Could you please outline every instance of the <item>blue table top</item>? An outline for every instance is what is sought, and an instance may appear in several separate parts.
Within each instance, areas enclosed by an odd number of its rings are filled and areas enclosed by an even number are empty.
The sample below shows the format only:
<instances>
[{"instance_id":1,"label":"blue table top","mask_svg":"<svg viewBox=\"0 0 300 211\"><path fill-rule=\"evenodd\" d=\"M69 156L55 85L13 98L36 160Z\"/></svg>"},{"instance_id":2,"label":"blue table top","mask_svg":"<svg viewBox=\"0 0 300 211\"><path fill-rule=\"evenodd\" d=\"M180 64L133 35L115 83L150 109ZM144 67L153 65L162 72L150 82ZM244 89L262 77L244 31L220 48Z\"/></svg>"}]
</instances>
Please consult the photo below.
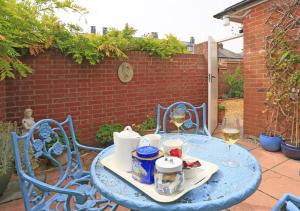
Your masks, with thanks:
<instances>
[{"instance_id":1,"label":"blue table top","mask_svg":"<svg viewBox=\"0 0 300 211\"><path fill-rule=\"evenodd\" d=\"M261 170L257 161L254 156L250 154L247 150L237 145L233 145L229 153L228 146L221 139L193 134L185 134L180 136L189 143L189 147L188 154L194 157L214 163L219 166L219 170L212 176L208 182L197 188L189 192L173 203L159 203L153 200L142 192L113 173L101 165L101 159L112 154L114 150L114 145L103 150L94 160L91 167L91 174L93 183L106 198L111 200L130 209L141 210L205 210L221 210L232 206L244 200L256 191L261 179ZM222 165L222 160L228 156L239 161L240 166L236 168L226 167ZM161 136L163 141L178 136L175 134L165 134Z\"/></svg>"}]
</instances>

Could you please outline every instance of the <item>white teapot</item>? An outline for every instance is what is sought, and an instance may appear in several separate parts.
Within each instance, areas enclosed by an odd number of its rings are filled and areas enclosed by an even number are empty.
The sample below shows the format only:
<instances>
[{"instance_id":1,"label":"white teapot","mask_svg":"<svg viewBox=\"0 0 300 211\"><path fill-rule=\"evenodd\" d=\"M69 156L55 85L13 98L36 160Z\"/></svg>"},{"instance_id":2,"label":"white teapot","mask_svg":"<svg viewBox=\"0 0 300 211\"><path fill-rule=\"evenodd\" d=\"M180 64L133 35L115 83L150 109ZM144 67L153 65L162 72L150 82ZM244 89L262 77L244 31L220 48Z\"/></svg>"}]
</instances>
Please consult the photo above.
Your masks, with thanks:
<instances>
[{"instance_id":1,"label":"white teapot","mask_svg":"<svg viewBox=\"0 0 300 211\"><path fill-rule=\"evenodd\" d=\"M130 172L132 169L132 151L136 150L139 145L139 144L141 137L137 132L133 131L131 127L130 126L126 126L123 131L119 132L114 132L113 135L114 143L115 147L114 156L114 161L118 168L122 170L123 171Z\"/></svg>"}]
</instances>

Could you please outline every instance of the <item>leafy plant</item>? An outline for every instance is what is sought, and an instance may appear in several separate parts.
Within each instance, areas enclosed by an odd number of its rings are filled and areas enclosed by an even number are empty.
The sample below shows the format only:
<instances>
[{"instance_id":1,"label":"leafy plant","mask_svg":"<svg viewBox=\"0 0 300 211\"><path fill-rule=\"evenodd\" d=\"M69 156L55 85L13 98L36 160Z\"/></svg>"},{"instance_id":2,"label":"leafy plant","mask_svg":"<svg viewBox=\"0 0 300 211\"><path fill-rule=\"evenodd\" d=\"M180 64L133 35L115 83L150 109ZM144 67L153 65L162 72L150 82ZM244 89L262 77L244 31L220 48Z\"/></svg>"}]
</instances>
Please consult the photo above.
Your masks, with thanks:
<instances>
[{"instance_id":1,"label":"leafy plant","mask_svg":"<svg viewBox=\"0 0 300 211\"><path fill-rule=\"evenodd\" d=\"M146 119L147 120L145 120L140 124L134 124L132 125L133 129L141 135L144 135L147 130L152 130L156 128L156 120L155 118L148 115Z\"/></svg>"},{"instance_id":2,"label":"leafy plant","mask_svg":"<svg viewBox=\"0 0 300 211\"><path fill-rule=\"evenodd\" d=\"M17 131L17 126L15 121L15 123L7 122L0 122L0 167L0 175L3 174L5 174L13 165L13 160L14 160L12 148L11 133L11 132L16 131Z\"/></svg>"},{"instance_id":3,"label":"leafy plant","mask_svg":"<svg viewBox=\"0 0 300 211\"><path fill-rule=\"evenodd\" d=\"M219 104L218 107L219 111L225 111L226 109L227 108L223 105Z\"/></svg>"},{"instance_id":4,"label":"leafy plant","mask_svg":"<svg viewBox=\"0 0 300 211\"><path fill-rule=\"evenodd\" d=\"M169 58L174 55L180 53L188 53L185 45L172 35L167 35L166 39L157 39L150 35L139 38L135 37L136 30L126 24L123 30L109 29L107 34L103 35L87 34L83 34L81 28L72 24L65 24L61 23L55 13L56 10L62 9L83 14L87 13L86 9L75 4L73 0L26 0L22 1L10 0L0 0L0 81L9 78L15 78L16 74L21 77L25 77L33 71L30 67L23 63L19 58L25 55L30 55L35 56L42 53L46 50L52 48L59 49L63 54L71 56L76 63L80 64L85 60L93 65L98 63L108 57L122 59L127 59L125 51L136 50L145 51L152 55L157 55L163 58Z\"/></svg>"},{"instance_id":5,"label":"leafy plant","mask_svg":"<svg viewBox=\"0 0 300 211\"><path fill-rule=\"evenodd\" d=\"M104 145L111 144L113 139L113 132L118 132L122 131L122 125L118 124L104 124L99 127L99 129L96 134L96 140L100 142L100 143Z\"/></svg>"},{"instance_id":6,"label":"leafy plant","mask_svg":"<svg viewBox=\"0 0 300 211\"><path fill-rule=\"evenodd\" d=\"M287 1L283 4L274 4L270 12L270 16L267 20L267 22L272 28L271 32L266 40L266 61L267 75L270 80L269 88L266 94L266 109L262 112L267 114L267 118L266 133L269 135L280 135L291 144L300 147L300 126L299 122L300 100L300 57L299 52L297 52L299 45L297 34L293 33L298 28L297 19L289 18L296 14L298 6L297 1Z\"/></svg>"},{"instance_id":7,"label":"leafy plant","mask_svg":"<svg viewBox=\"0 0 300 211\"><path fill-rule=\"evenodd\" d=\"M226 85L228 86L229 90L227 94L228 97L232 98L236 97L241 98L243 97L243 79L240 66L239 66L234 70L236 71L232 74L227 71L226 70L223 74L223 79Z\"/></svg>"},{"instance_id":8,"label":"leafy plant","mask_svg":"<svg viewBox=\"0 0 300 211\"><path fill-rule=\"evenodd\" d=\"M51 137L51 141L48 143L46 143L46 146L47 150L51 148L53 145L54 144L58 141L56 139L53 135L53 137ZM59 142L63 144L64 145L66 145L66 141L63 136L62 134L58 134ZM68 137L69 144L71 151L74 149L72 138L73 137ZM78 141L78 139L76 136L76 140Z\"/></svg>"}]
</instances>

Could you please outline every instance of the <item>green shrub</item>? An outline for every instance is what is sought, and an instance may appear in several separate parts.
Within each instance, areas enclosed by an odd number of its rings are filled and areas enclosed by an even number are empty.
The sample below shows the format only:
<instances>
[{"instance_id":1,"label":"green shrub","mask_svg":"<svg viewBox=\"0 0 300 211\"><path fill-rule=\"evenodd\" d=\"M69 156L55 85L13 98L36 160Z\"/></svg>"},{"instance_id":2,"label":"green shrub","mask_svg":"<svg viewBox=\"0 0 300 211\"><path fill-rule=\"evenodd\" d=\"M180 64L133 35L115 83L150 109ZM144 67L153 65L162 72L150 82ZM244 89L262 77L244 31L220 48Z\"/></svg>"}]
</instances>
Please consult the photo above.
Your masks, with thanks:
<instances>
[{"instance_id":1,"label":"green shrub","mask_svg":"<svg viewBox=\"0 0 300 211\"><path fill-rule=\"evenodd\" d=\"M28 0L24 1L8 0L0 0L0 81L9 78L15 78L16 76L25 77L33 70L19 59L24 55L31 55L35 56L51 48L60 50L63 54L71 56L76 63L80 64L85 60L92 64L96 64L108 57L123 59L127 57L125 51L136 50L145 51L152 55L157 55L163 58L169 58L174 55L180 53L189 53L185 45L172 35L168 35L165 39L157 39L150 35L139 38L135 37L136 30L126 24L123 30L109 29L107 34L103 35L89 34L84 34L81 28L78 25L61 23L55 12L61 9L76 12L83 14L87 13L87 10L75 4L75 0Z\"/></svg>"},{"instance_id":2,"label":"green shrub","mask_svg":"<svg viewBox=\"0 0 300 211\"><path fill-rule=\"evenodd\" d=\"M13 161L14 159L12 145L11 136L11 132L16 131L17 131L17 127L16 123L6 122L0 122L0 152L1 150L0 157L0 175L5 174L13 165Z\"/></svg>"},{"instance_id":3,"label":"green shrub","mask_svg":"<svg viewBox=\"0 0 300 211\"><path fill-rule=\"evenodd\" d=\"M113 132L118 132L122 131L123 128L122 125L118 124L104 124L99 127L99 129L96 134L96 140L98 141L103 145L105 145L112 144L113 140Z\"/></svg>"},{"instance_id":4,"label":"green shrub","mask_svg":"<svg viewBox=\"0 0 300 211\"><path fill-rule=\"evenodd\" d=\"M243 96L243 79L240 66L238 66L233 74L232 74L227 71L226 70L223 74L223 78L224 82L228 87L229 89L228 93L225 94L226 97L233 98L242 98Z\"/></svg>"},{"instance_id":5,"label":"green shrub","mask_svg":"<svg viewBox=\"0 0 300 211\"><path fill-rule=\"evenodd\" d=\"M220 111L225 111L226 109L226 107L225 106L220 104L221 105L218 105L219 112Z\"/></svg>"},{"instance_id":6,"label":"green shrub","mask_svg":"<svg viewBox=\"0 0 300 211\"><path fill-rule=\"evenodd\" d=\"M156 128L156 119L154 117L148 116L147 117L145 121L144 121L140 124L133 124L132 126L134 131L138 132L140 135L144 135L146 130L151 130Z\"/></svg>"},{"instance_id":7,"label":"green shrub","mask_svg":"<svg viewBox=\"0 0 300 211\"><path fill-rule=\"evenodd\" d=\"M49 150L53 145L54 144L55 144L57 140L56 139L54 136L51 136L51 140L48 144L47 142L46 145L47 150ZM59 142L63 144L64 145L66 145L66 141L63 136L63 135L59 133L58 136ZM74 149L72 138L73 137L68 137L69 145L72 152ZM78 139L76 136L76 140L78 141Z\"/></svg>"}]
</instances>

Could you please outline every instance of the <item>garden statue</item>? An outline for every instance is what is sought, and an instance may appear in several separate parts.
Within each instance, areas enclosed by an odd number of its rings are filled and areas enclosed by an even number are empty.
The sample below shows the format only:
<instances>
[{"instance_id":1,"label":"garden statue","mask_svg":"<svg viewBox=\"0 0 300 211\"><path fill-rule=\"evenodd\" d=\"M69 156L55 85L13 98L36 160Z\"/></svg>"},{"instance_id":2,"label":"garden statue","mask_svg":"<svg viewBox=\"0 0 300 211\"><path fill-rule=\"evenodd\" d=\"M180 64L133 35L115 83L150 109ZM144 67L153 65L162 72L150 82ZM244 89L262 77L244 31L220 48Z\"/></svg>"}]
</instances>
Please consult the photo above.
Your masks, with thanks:
<instances>
[{"instance_id":1,"label":"garden statue","mask_svg":"<svg viewBox=\"0 0 300 211\"><path fill-rule=\"evenodd\" d=\"M33 110L30 108L28 108L24 110L24 116L22 120L22 128L23 126L22 134L25 135L31 128L35 123L33 116L32 118ZM39 164L37 160L35 158L33 154L33 151L31 147L29 147L29 155L31 162L32 168L35 169L39 166ZM21 142L19 147L22 148L23 148L23 142ZM24 156L23 153L21 156L24 163ZM26 166L22 162L23 168Z\"/></svg>"},{"instance_id":2,"label":"garden statue","mask_svg":"<svg viewBox=\"0 0 300 211\"><path fill-rule=\"evenodd\" d=\"M33 110L29 108L28 108L24 110L24 118L22 120L22 124L24 131L23 129L23 133L27 133L30 129L35 123L34 118L32 116Z\"/></svg>"}]
</instances>

